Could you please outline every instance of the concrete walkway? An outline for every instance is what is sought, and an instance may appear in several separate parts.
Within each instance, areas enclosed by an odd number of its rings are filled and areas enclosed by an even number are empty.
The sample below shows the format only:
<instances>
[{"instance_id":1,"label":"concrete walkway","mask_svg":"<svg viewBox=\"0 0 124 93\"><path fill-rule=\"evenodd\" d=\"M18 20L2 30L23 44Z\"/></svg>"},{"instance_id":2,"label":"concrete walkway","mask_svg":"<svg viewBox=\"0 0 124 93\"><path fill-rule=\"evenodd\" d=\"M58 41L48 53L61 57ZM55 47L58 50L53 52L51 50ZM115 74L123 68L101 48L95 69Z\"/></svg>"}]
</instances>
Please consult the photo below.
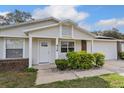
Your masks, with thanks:
<instances>
[{"instance_id":1,"label":"concrete walkway","mask_svg":"<svg viewBox=\"0 0 124 93\"><path fill-rule=\"evenodd\" d=\"M84 77L93 76L105 74L111 73L115 73L114 72L112 69L108 69L112 66L111 65L113 62L112 63L106 62L105 66L99 69L95 69L84 71L80 70L76 70L75 72L75 70L67 71L60 71L57 69L56 68L55 64L41 64L43 65L34 66L34 67L39 69L38 72L36 81L36 85L40 84L44 84L53 82L58 81L68 80L80 78ZM108 63L110 64L107 64ZM123 65L124 67L124 64Z\"/></svg>"}]
</instances>

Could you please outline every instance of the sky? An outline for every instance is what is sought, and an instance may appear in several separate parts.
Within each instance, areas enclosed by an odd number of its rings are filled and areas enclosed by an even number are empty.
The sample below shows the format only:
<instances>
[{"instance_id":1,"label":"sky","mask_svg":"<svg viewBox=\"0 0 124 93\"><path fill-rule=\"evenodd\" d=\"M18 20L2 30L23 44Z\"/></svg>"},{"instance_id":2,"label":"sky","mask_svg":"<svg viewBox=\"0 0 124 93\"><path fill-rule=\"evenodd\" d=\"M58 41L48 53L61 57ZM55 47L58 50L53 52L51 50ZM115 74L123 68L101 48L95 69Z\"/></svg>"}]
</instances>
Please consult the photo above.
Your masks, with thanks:
<instances>
[{"instance_id":1,"label":"sky","mask_svg":"<svg viewBox=\"0 0 124 93\"><path fill-rule=\"evenodd\" d=\"M74 6L76 5L69 6L71 5L65 6L48 6L38 5L34 5L28 6L30 5L24 6L17 5L15 6L4 5L2 6L1 4L0 9L0 15L5 15L10 12L14 11L16 9L23 11L29 12L31 13L33 18L37 19L41 19L43 18L52 16L61 20L70 19L77 23L78 23L78 25L90 31L106 30L113 29L111 28L116 27L120 32L124 33L124 14L123 9L124 11L124 6L116 5L111 6L103 5L105 6L99 5L84 5Z\"/></svg>"}]
</instances>

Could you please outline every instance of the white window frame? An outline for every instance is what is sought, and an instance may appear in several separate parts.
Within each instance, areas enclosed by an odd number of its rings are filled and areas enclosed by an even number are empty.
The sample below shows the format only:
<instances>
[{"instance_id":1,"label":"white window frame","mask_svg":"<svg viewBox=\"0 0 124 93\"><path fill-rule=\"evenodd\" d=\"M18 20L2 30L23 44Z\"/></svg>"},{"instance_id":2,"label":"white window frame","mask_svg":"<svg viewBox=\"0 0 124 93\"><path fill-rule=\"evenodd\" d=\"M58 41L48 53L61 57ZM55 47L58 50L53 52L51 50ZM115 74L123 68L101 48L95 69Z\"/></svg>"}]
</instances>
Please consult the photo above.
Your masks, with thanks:
<instances>
[{"instance_id":1,"label":"white window frame","mask_svg":"<svg viewBox=\"0 0 124 93\"><path fill-rule=\"evenodd\" d=\"M7 50L6 45L6 41L10 39L17 39L14 37L10 38L4 38L4 45L3 43L4 49L3 54L3 58L6 59L6 48ZM25 39L23 38L16 38L18 39L22 39L23 41L23 57L21 58L25 58Z\"/></svg>"},{"instance_id":2,"label":"white window frame","mask_svg":"<svg viewBox=\"0 0 124 93\"><path fill-rule=\"evenodd\" d=\"M74 52L76 49L76 44L75 40L60 40L60 53L67 53L68 51L68 45L67 48L67 52L61 52L61 42L74 42Z\"/></svg>"}]
</instances>

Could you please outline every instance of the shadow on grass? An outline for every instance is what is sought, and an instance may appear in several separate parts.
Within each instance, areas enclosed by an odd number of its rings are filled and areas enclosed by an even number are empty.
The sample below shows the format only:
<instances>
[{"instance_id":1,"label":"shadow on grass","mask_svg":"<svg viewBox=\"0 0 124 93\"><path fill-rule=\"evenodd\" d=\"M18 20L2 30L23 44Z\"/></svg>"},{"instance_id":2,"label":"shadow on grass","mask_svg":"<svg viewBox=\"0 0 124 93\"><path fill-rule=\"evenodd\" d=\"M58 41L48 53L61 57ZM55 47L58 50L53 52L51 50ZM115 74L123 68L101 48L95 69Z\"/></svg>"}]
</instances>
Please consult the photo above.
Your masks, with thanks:
<instances>
[{"instance_id":1,"label":"shadow on grass","mask_svg":"<svg viewBox=\"0 0 124 93\"><path fill-rule=\"evenodd\" d=\"M86 77L78 79L68 80L63 81L59 81L47 84L44 84L36 86L36 87L43 88L106 88L110 87L110 86L109 82L105 81L104 79L99 77L100 76L96 76L94 77Z\"/></svg>"}]
</instances>

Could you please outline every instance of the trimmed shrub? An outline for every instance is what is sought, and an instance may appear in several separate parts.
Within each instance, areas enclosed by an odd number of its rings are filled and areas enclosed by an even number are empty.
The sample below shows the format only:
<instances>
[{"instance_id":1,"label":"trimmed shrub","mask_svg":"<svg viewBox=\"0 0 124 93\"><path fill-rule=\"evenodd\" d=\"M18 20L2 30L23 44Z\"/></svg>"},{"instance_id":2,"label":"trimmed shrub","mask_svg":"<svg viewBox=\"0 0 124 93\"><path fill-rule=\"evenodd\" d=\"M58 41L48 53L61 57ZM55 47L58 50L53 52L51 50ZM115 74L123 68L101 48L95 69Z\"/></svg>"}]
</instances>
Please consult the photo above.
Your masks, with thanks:
<instances>
[{"instance_id":1,"label":"trimmed shrub","mask_svg":"<svg viewBox=\"0 0 124 93\"><path fill-rule=\"evenodd\" d=\"M96 67L100 67L104 65L105 59L105 58L104 54L100 53L95 53L93 54L95 58L95 65Z\"/></svg>"},{"instance_id":2,"label":"trimmed shrub","mask_svg":"<svg viewBox=\"0 0 124 93\"><path fill-rule=\"evenodd\" d=\"M119 55L120 59L124 59L124 52L120 52Z\"/></svg>"},{"instance_id":3,"label":"trimmed shrub","mask_svg":"<svg viewBox=\"0 0 124 93\"><path fill-rule=\"evenodd\" d=\"M103 54L99 53L93 53L95 54L88 53L84 51L79 51L81 52L68 52L66 56L67 56L67 60L63 59L59 59L55 61L56 64L58 69L62 70L69 69L90 69L95 66L96 67L100 67L104 65L105 57Z\"/></svg>"},{"instance_id":4,"label":"trimmed shrub","mask_svg":"<svg viewBox=\"0 0 124 93\"><path fill-rule=\"evenodd\" d=\"M37 72L38 70L39 69L31 68L26 68L25 71L28 72Z\"/></svg>"},{"instance_id":5,"label":"trimmed shrub","mask_svg":"<svg viewBox=\"0 0 124 93\"><path fill-rule=\"evenodd\" d=\"M81 56L80 65L80 67L78 68L83 69L89 69L93 67L93 64L95 59L93 55L94 54L88 53L83 53L79 56Z\"/></svg>"},{"instance_id":6,"label":"trimmed shrub","mask_svg":"<svg viewBox=\"0 0 124 93\"><path fill-rule=\"evenodd\" d=\"M69 64L68 64L71 69L75 69L79 68L79 62L80 58L77 52L68 52L67 55L66 55L68 60Z\"/></svg>"},{"instance_id":7,"label":"trimmed shrub","mask_svg":"<svg viewBox=\"0 0 124 93\"><path fill-rule=\"evenodd\" d=\"M58 59L54 61L56 62L55 63L58 69L63 70L64 70L68 68L68 61L64 59Z\"/></svg>"},{"instance_id":8,"label":"trimmed shrub","mask_svg":"<svg viewBox=\"0 0 124 93\"><path fill-rule=\"evenodd\" d=\"M68 51L67 56L69 63L69 67L72 69L89 69L93 67L94 57L92 54L88 53L84 52L86 51L83 51L79 52L69 52Z\"/></svg>"}]
</instances>

